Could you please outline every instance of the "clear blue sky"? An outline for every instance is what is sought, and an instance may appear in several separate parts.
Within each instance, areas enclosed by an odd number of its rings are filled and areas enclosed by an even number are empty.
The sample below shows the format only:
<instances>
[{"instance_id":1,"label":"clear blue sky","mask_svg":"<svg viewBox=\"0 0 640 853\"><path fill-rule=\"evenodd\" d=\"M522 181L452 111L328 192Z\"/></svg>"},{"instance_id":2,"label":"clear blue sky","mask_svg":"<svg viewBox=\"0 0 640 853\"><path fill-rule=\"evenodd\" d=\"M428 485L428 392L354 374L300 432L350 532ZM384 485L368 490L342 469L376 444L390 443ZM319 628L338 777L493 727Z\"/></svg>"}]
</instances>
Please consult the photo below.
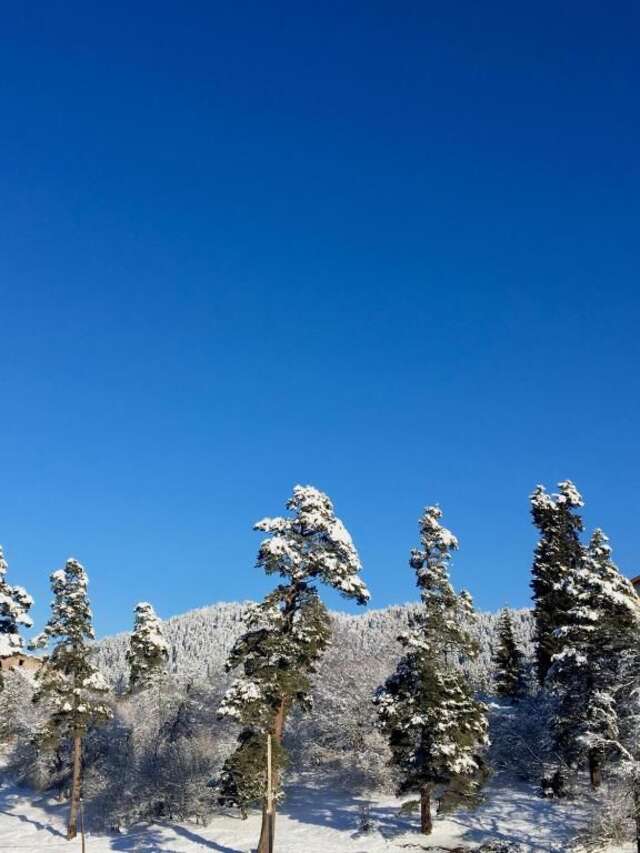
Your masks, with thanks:
<instances>
[{"instance_id":1,"label":"clear blue sky","mask_svg":"<svg viewBox=\"0 0 640 853\"><path fill-rule=\"evenodd\" d=\"M637 50L640 10L635 3L147 3L47 2L5 5L0 33L0 533L13 579L37 597L36 618L41 625L49 604L48 574L72 554L87 565L98 634L128 628L135 601L149 599L164 617L215 601L255 598L269 587L253 565L259 539L251 523L280 512L294 482L311 483L328 492L359 547L375 607L415 596L407 559L422 506L439 501L462 546L453 568L454 582L469 587L481 609L527 604L533 532L526 499L534 485L571 477L587 497L586 523L609 531L621 567L640 572L638 437L640 433L639 375L640 75Z\"/></svg>"}]
</instances>

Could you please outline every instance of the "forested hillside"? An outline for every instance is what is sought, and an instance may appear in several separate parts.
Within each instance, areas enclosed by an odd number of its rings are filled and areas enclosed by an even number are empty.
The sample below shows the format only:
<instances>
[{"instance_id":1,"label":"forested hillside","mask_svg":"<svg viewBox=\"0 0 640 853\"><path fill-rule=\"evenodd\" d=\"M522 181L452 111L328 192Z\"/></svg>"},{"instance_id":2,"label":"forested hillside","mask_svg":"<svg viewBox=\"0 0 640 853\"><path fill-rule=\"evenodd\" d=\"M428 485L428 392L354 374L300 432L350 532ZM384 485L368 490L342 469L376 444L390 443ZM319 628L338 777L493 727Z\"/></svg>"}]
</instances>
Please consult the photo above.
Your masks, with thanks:
<instances>
[{"instance_id":1,"label":"forested hillside","mask_svg":"<svg viewBox=\"0 0 640 853\"><path fill-rule=\"evenodd\" d=\"M337 612L331 613L332 627L331 644L319 667L317 683L327 685L327 679L334 681L338 677L362 686L370 685L371 692L392 669L398 656L397 635L407 628L409 618L417 609L418 605L406 604L354 615ZM217 684L228 680L223 668L230 648L243 631L243 617L248 604L234 603L218 603L173 617L163 622L164 634L170 646L169 671L181 682L202 682ZM499 613L478 613L470 629L478 643L480 651L477 659L463 663L478 690L490 692L492 675L492 657L496 646ZM104 639L97 644L96 660L102 672L116 688L126 685L128 669L125 657L130 634L122 633ZM532 652L532 623L530 610L512 610L516 635L520 646L529 656Z\"/></svg>"}]
</instances>

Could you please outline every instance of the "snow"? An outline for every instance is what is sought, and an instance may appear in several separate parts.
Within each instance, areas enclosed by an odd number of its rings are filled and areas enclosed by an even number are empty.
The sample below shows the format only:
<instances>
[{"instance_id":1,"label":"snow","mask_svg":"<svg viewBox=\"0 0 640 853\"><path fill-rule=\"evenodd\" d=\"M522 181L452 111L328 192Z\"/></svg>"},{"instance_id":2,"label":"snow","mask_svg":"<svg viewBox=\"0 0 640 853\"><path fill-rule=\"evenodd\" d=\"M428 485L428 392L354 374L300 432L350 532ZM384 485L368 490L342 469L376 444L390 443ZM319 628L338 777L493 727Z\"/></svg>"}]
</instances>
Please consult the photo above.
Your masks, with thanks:
<instances>
[{"instance_id":1,"label":"snow","mask_svg":"<svg viewBox=\"0 0 640 853\"><path fill-rule=\"evenodd\" d=\"M570 837L584 825L586 816L579 804L540 799L530 786L502 787L495 781L490 787L488 800L474 813L461 812L435 821L433 835L426 837L417 833L417 817L408 818L399 814L400 801L389 797L370 800L333 790L300 785L289 793L281 808L277 825L277 853L404 853L408 850L461 847L471 850L488 841L519 843L521 853L560 853L567 850ZM88 834L87 849L94 853L113 851L141 851L163 853L194 853L207 850L222 853L247 853L256 847L260 818L255 811L245 822L230 813L215 815L209 825L156 823L135 825L117 835ZM80 839L69 844L64 834L69 805L4 784L0 789L0 850L28 853L61 853L80 849ZM367 834L358 833L359 808L369 803L373 830ZM90 824L91 808L89 804L85 806L85 823Z\"/></svg>"},{"instance_id":2,"label":"snow","mask_svg":"<svg viewBox=\"0 0 640 853\"><path fill-rule=\"evenodd\" d=\"M19 652L22 652L22 644L20 636L17 634L0 634L0 657L8 657Z\"/></svg>"}]
</instances>

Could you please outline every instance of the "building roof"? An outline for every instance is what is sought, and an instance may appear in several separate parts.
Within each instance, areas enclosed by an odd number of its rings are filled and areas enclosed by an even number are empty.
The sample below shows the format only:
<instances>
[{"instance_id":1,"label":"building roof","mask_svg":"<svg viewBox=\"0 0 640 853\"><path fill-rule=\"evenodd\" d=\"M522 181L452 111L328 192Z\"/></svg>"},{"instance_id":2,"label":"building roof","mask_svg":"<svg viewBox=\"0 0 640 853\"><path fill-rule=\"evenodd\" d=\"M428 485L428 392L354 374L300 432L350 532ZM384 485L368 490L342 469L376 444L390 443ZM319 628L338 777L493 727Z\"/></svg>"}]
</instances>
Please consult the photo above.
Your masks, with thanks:
<instances>
[{"instance_id":1,"label":"building roof","mask_svg":"<svg viewBox=\"0 0 640 853\"><path fill-rule=\"evenodd\" d=\"M0 670L5 670L23 668L29 671L34 671L38 669L42 666L43 658L27 654L22 651L16 651L13 655L0 657Z\"/></svg>"},{"instance_id":2,"label":"building roof","mask_svg":"<svg viewBox=\"0 0 640 853\"><path fill-rule=\"evenodd\" d=\"M640 575L637 576L632 578L631 581L634 586L640 591Z\"/></svg>"}]
</instances>

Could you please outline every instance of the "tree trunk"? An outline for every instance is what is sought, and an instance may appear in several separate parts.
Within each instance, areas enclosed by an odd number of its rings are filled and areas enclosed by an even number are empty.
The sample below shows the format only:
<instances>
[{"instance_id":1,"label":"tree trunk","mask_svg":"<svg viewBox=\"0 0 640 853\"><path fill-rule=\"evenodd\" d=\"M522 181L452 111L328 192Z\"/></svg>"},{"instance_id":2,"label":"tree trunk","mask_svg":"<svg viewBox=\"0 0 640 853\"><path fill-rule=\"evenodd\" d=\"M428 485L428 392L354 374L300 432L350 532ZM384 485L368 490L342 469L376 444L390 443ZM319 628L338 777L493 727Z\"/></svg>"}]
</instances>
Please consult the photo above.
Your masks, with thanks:
<instances>
[{"instance_id":1,"label":"tree trunk","mask_svg":"<svg viewBox=\"0 0 640 853\"><path fill-rule=\"evenodd\" d=\"M634 801L634 814L636 829L636 837L637 853L640 853L640 782L635 780L633 793Z\"/></svg>"},{"instance_id":2,"label":"tree trunk","mask_svg":"<svg viewBox=\"0 0 640 853\"><path fill-rule=\"evenodd\" d=\"M598 754L592 750L589 755L589 764L590 782L592 790L597 790L600 786L602 782L602 769Z\"/></svg>"},{"instance_id":3,"label":"tree trunk","mask_svg":"<svg viewBox=\"0 0 640 853\"><path fill-rule=\"evenodd\" d=\"M420 802L421 824L421 833L428 835L431 834L433 828L431 812L431 793L430 786L425 784L420 789Z\"/></svg>"},{"instance_id":4,"label":"tree trunk","mask_svg":"<svg viewBox=\"0 0 640 853\"><path fill-rule=\"evenodd\" d=\"M81 734L76 731L73 740L73 769L71 799L71 806L67 834L67 839L70 840L76 837L80 797L81 781L81 761L82 741Z\"/></svg>"},{"instance_id":5,"label":"tree trunk","mask_svg":"<svg viewBox=\"0 0 640 853\"><path fill-rule=\"evenodd\" d=\"M274 846L276 815L276 809L275 802L267 803L266 797L263 805L261 830L257 853L273 853ZM282 741L286 712L285 702L282 701L274 719L272 735L272 739L279 747ZM271 780L272 782L272 790L277 791L279 784L279 773L277 764L272 770Z\"/></svg>"},{"instance_id":6,"label":"tree trunk","mask_svg":"<svg viewBox=\"0 0 640 853\"><path fill-rule=\"evenodd\" d=\"M553 794L556 798L561 798L565 796L565 778L563 770L558 767L551 778L551 786Z\"/></svg>"}]
</instances>

